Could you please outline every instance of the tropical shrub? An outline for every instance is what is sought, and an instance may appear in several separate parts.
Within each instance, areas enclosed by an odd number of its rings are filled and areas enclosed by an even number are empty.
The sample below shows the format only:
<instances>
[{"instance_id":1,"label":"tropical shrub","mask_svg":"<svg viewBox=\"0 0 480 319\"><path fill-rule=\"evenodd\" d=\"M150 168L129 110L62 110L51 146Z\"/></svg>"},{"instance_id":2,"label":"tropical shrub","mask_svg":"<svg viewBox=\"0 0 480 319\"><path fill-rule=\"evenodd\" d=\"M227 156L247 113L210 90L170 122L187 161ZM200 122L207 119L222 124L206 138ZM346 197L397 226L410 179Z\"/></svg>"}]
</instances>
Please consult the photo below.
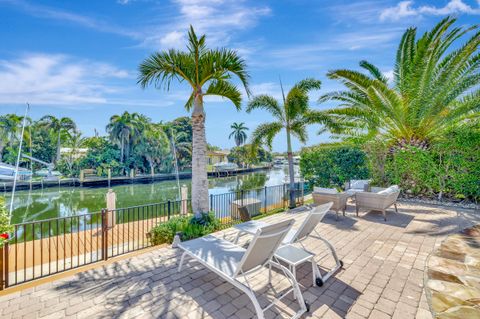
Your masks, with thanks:
<instances>
[{"instance_id":1,"label":"tropical shrub","mask_svg":"<svg viewBox=\"0 0 480 319\"><path fill-rule=\"evenodd\" d=\"M302 176L314 186L325 187L339 187L343 186L345 182L351 179L364 179L369 177L369 171L367 166L367 162L365 154L360 148L352 146L337 144L325 144L302 149L301 153L300 168Z\"/></svg>"},{"instance_id":2,"label":"tropical shrub","mask_svg":"<svg viewBox=\"0 0 480 319\"><path fill-rule=\"evenodd\" d=\"M5 199L2 197L0 197L0 246L1 248L8 239L9 233L13 231L13 227L9 224L9 219L7 211L5 205Z\"/></svg>"},{"instance_id":3,"label":"tropical shrub","mask_svg":"<svg viewBox=\"0 0 480 319\"><path fill-rule=\"evenodd\" d=\"M366 61L361 61L360 66L365 72L341 69L328 72L328 78L339 80L347 89L343 91L333 92L320 97L320 102L332 100L340 102L340 106L327 111L337 123L337 127L332 130L337 136L349 139L364 140L379 138L389 142L391 148L401 148L410 145L425 149L436 142L443 139L449 131L479 117L480 105L479 74L480 66L479 57L480 33L477 26L467 27L463 26L453 27L456 19L449 17L439 22L434 28L417 38L417 28L406 29L398 48L393 75L393 81L389 81L379 68Z\"/></svg>"},{"instance_id":4,"label":"tropical shrub","mask_svg":"<svg viewBox=\"0 0 480 319\"><path fill-rule=\"evenodd\" d=\"M437 144L432 149L435 153L440 166L439 183L439 198L444 192L447 197L454 197L457 199L466 199L473 200L477 202L480 200L480 128L473 129L469 127L464 127L448 135L448 138Z\"/></svg>"},{"instance_id":5,"label":"tropical shrub","mask_svg":"<svg viewBox=\"0 0 480 319\"><path fill-rule=\"evenodd\" d=\"M199 216L192 216L194 217L184 216L174 217L164 223L158 225L150 231L150 240L153 245L157 245L167 243L172 243L174 237L177 232L181 232L181 240L188 240L204 236L215 231L220 229L221 225L219 219L215 217L214 213L210 212L211 213L203 213Z\"/></svg>"},{"instance_id":6,"label":"tropical shrub","mask_svg":"<svg viewBox=\"0 0 480 319\"><path fill-rule=\"evenodd\" d=\"M399 185L401 189L405 192L416 196L420 195L431 196L438 190L438 181L437 177L439 173L439 169L438 164L435 159L435 155L433 152L409 145L406 149L399 150L392 155L388 156L385 167L387 181L391 184Z\"/></svg>"}]
</instances>

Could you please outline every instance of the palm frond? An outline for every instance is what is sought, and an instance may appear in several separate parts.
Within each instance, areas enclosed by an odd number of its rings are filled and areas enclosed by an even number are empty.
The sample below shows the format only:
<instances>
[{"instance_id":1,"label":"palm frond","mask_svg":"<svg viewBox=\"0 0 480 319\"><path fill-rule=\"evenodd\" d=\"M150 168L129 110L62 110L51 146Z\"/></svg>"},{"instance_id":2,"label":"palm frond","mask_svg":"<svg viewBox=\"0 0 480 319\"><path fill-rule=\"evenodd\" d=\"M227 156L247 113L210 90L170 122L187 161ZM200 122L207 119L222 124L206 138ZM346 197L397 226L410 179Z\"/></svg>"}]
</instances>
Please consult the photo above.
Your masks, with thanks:
<instances>
[{"instance_id":1,"label":"palm frond","mask_svg":"<svg viewBox=\"0 0 480 319\"><path fill-rule=\"evenodd\" d=\"M258 95L249 101L246 110L247 114L256 109L261 109L265 110L269 112L276 118L280 120L284 120L285 116L283 111L281 107L278 103L276 99L268 95Z\"/></svg>"},{"instance_id":2,"label":"palm frond","mask_svg":"<svg viewBox=\"0 0 480 319\"><path fill-rule=\"evenodd\" d=\"M235 106L239 111L241 108L241 102L242 98L241 93L236 86L227 81L221 80L216 80L211 82L204 95L214 95L222 97L230 100Z\"/></svg>"},{"instance_id":3,"label":"palm frond","mask_svg":"<svg viewBox=\"0 0 480 319\"><path fill-rule=\"evenodd\" d=\"M271 150L273 139L282 129L284 126L280 123L274 122L272 123L265 123L260 125L256 128L252 134L251 139L251 144L257 146L264 145L268 146Z\"/></svg>"}]
</instances>

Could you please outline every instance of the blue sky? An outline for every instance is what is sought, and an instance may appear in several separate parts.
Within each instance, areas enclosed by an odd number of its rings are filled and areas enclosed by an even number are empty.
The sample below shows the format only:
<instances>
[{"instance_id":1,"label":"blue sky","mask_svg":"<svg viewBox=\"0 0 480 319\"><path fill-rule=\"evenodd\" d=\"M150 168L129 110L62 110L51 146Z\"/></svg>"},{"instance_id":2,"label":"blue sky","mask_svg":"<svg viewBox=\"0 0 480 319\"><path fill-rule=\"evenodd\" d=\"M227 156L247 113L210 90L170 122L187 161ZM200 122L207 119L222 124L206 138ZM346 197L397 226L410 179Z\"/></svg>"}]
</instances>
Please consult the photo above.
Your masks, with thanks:
<instances>
[{"instance_id":1,"label":"blue sky","mask_svg":"<svg viewBox=\"0 0 480 319\"><path fill-rule=\"evenodd\" d=\"M46 114L72 117L86 136L92 136L95 128L102 134L110 116L127 110L145 114L155 121L165 121L189 114L182 108L188 96L188 86L174 85L169 92L152 88L142 90L136 83L138 64L152 52L172 47L183 48L187 28L191 23L199 33L207 33L207 44L212 47L228 47L238 50L248 63L251 79L251 89L254 94L270 94L280 98L279 76L287 89L297 81L306 77L315 77L322 80L323 88L312 95L312 107L322 109L333 105L317 105L316 100L320 94L341 88L338 84L324 77L327 71L340 68L356 68L360 60L365 59L377 65L387 75L391 75L397 45L404 30L410 26L417 26L421 32L430 28L443 17L450 14L458 16L460 24L469 25L480 22L480 0L399 1L395 0L328 1L290 0L277 1L219 0L157 0L45 1L0 0L0 113L23 113L25 102L32 104L30 116L37 119ZM232 104L218 99L206 99L207 138L210 143L226 148L234 145L228 138L231 122L244 122L252 131L258 124L270 120L268 114L258 111L251 114L236 111ZM308 145L327 140L328 136L315 134L319 127L311 126ZM274 151L285 151L285 138L280 135L274 142ZM302 145L295 141L296 150Z\"/></svg>"}]
</instances>

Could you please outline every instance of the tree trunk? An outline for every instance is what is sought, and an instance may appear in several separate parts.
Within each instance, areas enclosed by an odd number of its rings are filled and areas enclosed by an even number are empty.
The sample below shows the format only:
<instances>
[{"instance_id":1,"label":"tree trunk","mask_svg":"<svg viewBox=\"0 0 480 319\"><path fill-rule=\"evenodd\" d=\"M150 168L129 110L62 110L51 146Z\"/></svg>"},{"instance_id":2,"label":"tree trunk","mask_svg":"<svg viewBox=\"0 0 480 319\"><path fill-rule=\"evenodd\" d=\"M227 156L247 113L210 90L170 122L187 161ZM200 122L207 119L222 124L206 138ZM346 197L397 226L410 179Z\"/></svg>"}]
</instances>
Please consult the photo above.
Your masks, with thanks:
<instances>
[{"instance_id":1,"label":"tree trunk","mask_svg":"<svg viewBox=\"0 0 480 319\"><path fill-rule=\"evenodd\" d=\"M120 160L122 164L124 161L124 137L122 134L121 141L121 145L120 147L121 149Z\"/></svg>"},{"instance_id":2,"label":"tree trunk","mask_svg":"<svg viewBox=\"0 0 480 319\"><path fill-rule=\"evenodd\" d=\"M295 203L295 186L293 160L293 156L291 142L290 130L287 125L286 131L287 139L287 156L288 160L289 178L289 208L295 208L296 204Z\"/></svg>"},{"instance_id":3,"label":"tree trunk","mask_svg":"<svg viewBox=\"0 0 480 319\"><path fill-rule=\"evenodd\" d=\"M55 163L57 163L60 159L60 154L61 138L61 133L60 135L61 130L59 129L57 141L57 150Z\"/></svg>"},{"instance_id":4,"label":"tree trunk","mask_svg":"<svg viewBox=\"0 0 480 319\"><path fill-rule=\"evenodd\" d=\"M201 212L208 212L209 208L208 187L208 183L206 165L206 150L205 121L205 115L201 91L199 90L196 94L194 104L194 108L192 114L192 209L196 216L199 217Z\"/></svg>"}]
</instances>

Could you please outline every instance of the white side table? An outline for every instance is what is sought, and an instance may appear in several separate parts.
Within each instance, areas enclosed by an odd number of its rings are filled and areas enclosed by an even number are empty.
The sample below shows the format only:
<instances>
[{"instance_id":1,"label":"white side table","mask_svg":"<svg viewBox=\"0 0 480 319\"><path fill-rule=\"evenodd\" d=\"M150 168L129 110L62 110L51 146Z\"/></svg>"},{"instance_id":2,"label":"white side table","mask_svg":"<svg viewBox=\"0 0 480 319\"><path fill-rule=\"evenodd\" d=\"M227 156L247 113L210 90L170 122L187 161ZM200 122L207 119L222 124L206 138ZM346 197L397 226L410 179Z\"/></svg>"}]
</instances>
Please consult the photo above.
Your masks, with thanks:
<instances>
[{"instance_id":1,"label":"white side table","mask_svg":"<svg viewBox=\"0 0 480 319\"><path fill-rule=\"evenodd\" d=\"M301 248L291 245L286 245L277 249L274 255L276 259L283 262L287 264L289 269L292 273L296 281L296 267L301 264L308 261L312 264L312 285L315 286L317 278L322 278L322 277L316 264L314 258L315 255ZM269 271L269 281L271 281L271 265Z\"/></svg>"}]
</instances>

